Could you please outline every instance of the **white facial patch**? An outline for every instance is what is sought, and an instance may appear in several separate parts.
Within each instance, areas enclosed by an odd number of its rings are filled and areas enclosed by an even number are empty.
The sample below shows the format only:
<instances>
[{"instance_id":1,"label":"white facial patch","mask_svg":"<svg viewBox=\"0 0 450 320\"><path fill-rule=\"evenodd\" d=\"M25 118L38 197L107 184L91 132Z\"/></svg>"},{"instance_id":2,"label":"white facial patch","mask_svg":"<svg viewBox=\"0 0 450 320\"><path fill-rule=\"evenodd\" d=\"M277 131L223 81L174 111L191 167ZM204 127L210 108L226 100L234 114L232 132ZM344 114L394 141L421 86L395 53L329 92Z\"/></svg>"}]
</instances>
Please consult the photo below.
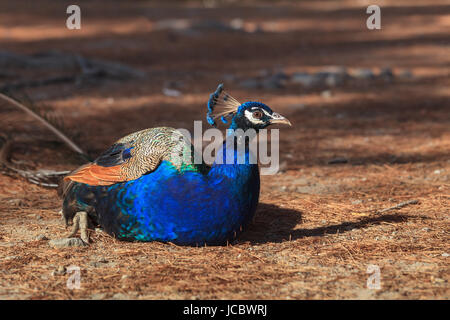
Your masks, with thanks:
<instances>
[{"instance_id":1,"label":"white facial patch","mask_svg":"<svg viewBox=\"0 0 450 320\"><path fill-rule=\"evenodd\" d=\"M271 117L271 116L266 110L257 108L251 111L247 110L245 110L245 116L251 123L256 124L263 124L265 123L263 120L255 118L253 115L254 110L255 111L259 111L263 113L269 117Z\"/></svg>"}]
</instances>

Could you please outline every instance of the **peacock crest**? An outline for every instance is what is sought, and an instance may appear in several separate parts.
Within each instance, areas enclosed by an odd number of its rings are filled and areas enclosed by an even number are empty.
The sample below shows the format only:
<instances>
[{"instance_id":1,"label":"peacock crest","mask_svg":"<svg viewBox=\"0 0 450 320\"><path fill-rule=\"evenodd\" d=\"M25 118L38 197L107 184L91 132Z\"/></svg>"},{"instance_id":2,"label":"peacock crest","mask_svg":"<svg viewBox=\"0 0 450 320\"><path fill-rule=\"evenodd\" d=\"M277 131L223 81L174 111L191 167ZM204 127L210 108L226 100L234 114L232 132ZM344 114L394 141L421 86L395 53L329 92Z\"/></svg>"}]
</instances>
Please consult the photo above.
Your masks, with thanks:
<instances>
[{"instance_id":1,"label":"peacock crest","mask_svg":"<svg viewBox=\"0 0 450 320\"><path fill-rule=\"evenodd\" d=\"M221 119L223 123L228 123L227 117L234 115L238 110L241 105L241 103L234 98L223 89L223 84L219 84L215 92L210 95L207 106L208 106L207 119L208 123L215 128L217 126L216 119L219 118Z\"/></svg>"}]
</instances>

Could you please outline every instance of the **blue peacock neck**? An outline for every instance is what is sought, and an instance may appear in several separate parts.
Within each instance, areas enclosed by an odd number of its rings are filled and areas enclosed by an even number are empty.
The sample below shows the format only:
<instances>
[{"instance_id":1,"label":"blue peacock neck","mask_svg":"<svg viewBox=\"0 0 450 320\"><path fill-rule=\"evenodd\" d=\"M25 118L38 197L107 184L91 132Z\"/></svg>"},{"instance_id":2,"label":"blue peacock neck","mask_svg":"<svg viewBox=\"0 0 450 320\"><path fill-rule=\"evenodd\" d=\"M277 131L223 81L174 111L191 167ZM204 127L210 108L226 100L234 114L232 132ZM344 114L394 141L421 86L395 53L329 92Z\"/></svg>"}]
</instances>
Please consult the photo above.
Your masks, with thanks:
<instances>
[{"instance_id":1,"label":"blue peacock neck","mask_svg":"<svg viewBox=\"0 0 450 320\"><path fill-rule=\"evenodd\" d=\"M256 131L251 129L245 131L237 126L234 120L227 131L226 138L218 152L216 159L209 173L210 176L226 176L233 179L240 178L244 178L253 174L258 171L258 166L255 155L251 152L250 143L255 137L257 133Z\"/></svg>"}]
</instances>

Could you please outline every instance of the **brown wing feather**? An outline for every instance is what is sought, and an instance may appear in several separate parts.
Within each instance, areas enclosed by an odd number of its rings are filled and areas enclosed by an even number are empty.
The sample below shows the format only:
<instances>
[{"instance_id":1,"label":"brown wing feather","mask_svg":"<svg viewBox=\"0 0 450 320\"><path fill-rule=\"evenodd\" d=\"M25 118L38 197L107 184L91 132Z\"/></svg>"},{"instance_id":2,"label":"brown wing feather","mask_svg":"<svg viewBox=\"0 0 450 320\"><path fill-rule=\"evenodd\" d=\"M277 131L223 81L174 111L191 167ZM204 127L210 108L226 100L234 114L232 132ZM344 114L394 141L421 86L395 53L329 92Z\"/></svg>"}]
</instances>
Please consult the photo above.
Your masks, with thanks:
<instances>
[{"instance_id":1,"label":"brown wing feather","mask_svg":"<svg viewBox=\"0 0 450 320\"><path fill-rule=\"evenodd\" d=\"M99 166L94 163L90 163L81 167L77 170L64 178L65 181L69 180L73 181L87 184L92 185L111 185L125 180L122 174L121 165L114 166L110 167L105 167Z\"/></svg>"},{"instance_id":2,"label":"brown wing feather","mask_svg":"<svg viewBox=\"0 0 450 320\"><path fill-rule=\"evenodd\" d=\"M190 151L192 146L183 139L183 135L176 129L165 127L148 129L133 133L119 140L114 144L104 153L93 162L85 165L74 171L64 178L62 189L64 195L70 187L75 182L83 183L96 186L106 186L121 182L137 179L143 175L153 171L157 168L162 160L168 160L178 168L181 167L183 158L173 158L173 155L183 154L183 151Z\"/></svg>"}]
</instances>

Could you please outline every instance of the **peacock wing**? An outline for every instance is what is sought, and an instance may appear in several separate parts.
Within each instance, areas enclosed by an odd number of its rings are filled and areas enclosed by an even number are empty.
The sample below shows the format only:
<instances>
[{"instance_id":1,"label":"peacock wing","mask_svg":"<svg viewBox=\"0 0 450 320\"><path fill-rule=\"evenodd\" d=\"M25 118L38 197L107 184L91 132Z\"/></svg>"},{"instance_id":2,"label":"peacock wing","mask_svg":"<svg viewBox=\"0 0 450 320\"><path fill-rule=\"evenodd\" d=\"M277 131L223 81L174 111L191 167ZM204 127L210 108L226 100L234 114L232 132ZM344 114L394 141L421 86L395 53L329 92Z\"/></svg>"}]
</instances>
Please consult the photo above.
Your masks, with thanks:
<instances>
[{"instance_id":1,"label":"peacock wing","mask_svg":"<svg viewBox=\"0 0 450 320\"><path fill-rule=\"evenodd\" d=\"M126 181L134 180L142 176L155 170L163 160L169 161L178 169L192 165L194 156L192 144L183 136L181 132L173 128L163 127L148 129L133 133L119 140L101 155L93 162L85 165L77 169L64 178L65 182L73 181L91 185L104 186Z\"/></svg>"}]
</instances>

